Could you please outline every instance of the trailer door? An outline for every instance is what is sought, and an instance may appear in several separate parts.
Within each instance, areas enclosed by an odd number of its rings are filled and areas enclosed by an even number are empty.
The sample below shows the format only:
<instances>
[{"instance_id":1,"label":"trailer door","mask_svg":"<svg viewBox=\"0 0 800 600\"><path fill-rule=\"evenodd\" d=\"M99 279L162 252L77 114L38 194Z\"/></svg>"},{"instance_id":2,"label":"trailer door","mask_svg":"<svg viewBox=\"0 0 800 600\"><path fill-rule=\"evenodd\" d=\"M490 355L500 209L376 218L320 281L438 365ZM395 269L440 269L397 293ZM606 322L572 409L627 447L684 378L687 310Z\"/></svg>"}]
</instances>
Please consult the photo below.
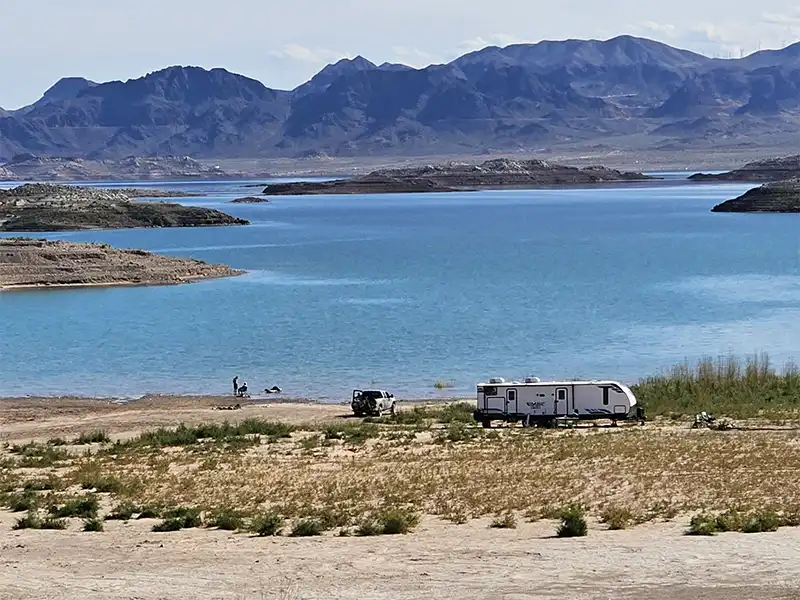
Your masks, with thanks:
<instances>
[{"instance_id":1,"label":"trailer door","mask_svg":"<svg viewBox=\"0 0 800 600\"><path fill-rule=\"evenodd\" d=\"M506 392L506 414L516 414L518 411L518 395L516 389L508 389Z\"/></svg>"},{"instance_id":2,"label":"trailer door","mask_svg":"<svg viewBox=\"0 0 800 600\"><path fill-rule=\"evenodd\" d=\"M560 387L555 389L555 416L567 416L569 411L569 388L565 387Z\"/></svg>"}]
</instances>

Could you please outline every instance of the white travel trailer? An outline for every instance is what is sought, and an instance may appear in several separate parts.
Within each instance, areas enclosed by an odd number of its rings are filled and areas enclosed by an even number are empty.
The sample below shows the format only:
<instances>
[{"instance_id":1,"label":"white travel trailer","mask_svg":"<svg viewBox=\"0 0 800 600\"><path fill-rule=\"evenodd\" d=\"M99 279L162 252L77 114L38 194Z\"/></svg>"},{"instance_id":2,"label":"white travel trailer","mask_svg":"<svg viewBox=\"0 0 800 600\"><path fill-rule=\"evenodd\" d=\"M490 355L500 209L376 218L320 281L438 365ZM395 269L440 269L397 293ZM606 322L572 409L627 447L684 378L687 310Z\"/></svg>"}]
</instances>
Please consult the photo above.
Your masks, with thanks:
<instances>
[{"instance_id":1,"label":"white travel trailer","mask_svg":"<svg viewBox=\"0 0 800 600\"><path fill-rule=\"evenodd\" d=\"M511 422L522 422L524 426L554 425L560 417L587 420L609 419L614 422L633 419L644 423L644 409L638 405L635 396L627 386L615 381L541 381L535 377L528 377L522 382L506 381L502 378L490 378L488 383L480 383L477 387L477 408L473 417L485 427L490 427L492 420L501 420Z\"/></svg>"}]
</instances>

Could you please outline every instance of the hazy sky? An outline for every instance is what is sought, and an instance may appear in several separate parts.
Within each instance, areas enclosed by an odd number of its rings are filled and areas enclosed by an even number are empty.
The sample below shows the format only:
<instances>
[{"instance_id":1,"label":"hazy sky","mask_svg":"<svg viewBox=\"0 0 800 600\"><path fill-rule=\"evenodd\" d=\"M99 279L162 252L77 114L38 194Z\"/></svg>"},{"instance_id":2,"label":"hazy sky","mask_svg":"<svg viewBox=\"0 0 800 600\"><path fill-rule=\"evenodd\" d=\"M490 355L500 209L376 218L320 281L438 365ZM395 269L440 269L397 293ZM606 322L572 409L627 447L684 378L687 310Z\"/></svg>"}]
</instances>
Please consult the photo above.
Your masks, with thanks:
<instances>
[{"instance_id":1,"label":"hazy sky","mask_svg":"<svg viewBox=\"0 0 800 600\"><path fill-rule=\"evenodd\" d=\"M448 61L463 53L486 46L554 39L579 38L605 39L624 33L648 37L711 55L749 53L759 48L781 47L800 39L800 7L797 0L763 0L754 3L730 0L556 0L287 0L68 0L0 0L0 106L14 109L36 100L46 88L63 76L81 76L97 81L134 78L173 64L221 67L256 78L269 87L290 89L302 83L329 62L360 54L375 62L392 61L417 66Z\"/></svg>"}]
</instances>

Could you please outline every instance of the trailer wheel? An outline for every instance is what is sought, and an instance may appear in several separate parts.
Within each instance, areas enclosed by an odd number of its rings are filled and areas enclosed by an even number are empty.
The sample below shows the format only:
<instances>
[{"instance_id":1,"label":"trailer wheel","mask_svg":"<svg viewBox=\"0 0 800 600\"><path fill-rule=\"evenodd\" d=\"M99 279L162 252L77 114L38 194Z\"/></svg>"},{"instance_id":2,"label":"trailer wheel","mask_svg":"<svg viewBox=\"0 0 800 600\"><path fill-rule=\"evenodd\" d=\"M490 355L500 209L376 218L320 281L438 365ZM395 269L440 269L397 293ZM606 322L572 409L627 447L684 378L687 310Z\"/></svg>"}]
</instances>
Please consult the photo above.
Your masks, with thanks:
<instances>
[{"instance_id":1,"label":"trailer wheel","mask_svg":"<svg viewBox=\"0 0 800 600\"><path fill-rule=\"evenodd\" d=\"M491 421L488 419L483 419L481 422L483 428L486 429L491 428Z\"/></svg>"}]
</instances>

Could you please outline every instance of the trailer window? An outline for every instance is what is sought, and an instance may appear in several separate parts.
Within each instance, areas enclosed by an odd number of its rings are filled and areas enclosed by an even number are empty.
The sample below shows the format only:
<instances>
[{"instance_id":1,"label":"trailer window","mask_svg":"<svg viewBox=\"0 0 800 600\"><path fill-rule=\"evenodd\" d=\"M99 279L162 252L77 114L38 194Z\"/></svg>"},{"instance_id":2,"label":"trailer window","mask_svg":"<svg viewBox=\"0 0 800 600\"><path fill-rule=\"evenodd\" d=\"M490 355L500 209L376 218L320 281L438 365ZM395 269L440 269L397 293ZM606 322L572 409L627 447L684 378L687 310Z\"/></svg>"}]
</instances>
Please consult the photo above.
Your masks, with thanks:
<instances>
[{"instance_id":1,"label":"trailer window","mask_svg":"<svg viewBox=\"0 0 800 600\"><path fill-rule=\"evenodd\" d=\"M603 404L608 406L609 402L609 388L607 387L603 387Z\"/></svg>"},{"instance_id":2,"label":"trailer window","mask_svg":"<svg viewBox=\"0 0 800 600\"><path fill-rule=\"evenodd\" d=\"M566 400L567 396L567 390L563 389L558 389L557 392L557 400L562 401Z\"/></svg>"},{"instance_id":3,"label":"trailer window","mask_svg":"<svg viewBox=\"0 0 800 600\"><path fill-rule=\"evenodd\" d=\"M516 390L509 390L508 393L508 401L511 402L515 402L516 400Z\"/></svg>"}]
</instances>

